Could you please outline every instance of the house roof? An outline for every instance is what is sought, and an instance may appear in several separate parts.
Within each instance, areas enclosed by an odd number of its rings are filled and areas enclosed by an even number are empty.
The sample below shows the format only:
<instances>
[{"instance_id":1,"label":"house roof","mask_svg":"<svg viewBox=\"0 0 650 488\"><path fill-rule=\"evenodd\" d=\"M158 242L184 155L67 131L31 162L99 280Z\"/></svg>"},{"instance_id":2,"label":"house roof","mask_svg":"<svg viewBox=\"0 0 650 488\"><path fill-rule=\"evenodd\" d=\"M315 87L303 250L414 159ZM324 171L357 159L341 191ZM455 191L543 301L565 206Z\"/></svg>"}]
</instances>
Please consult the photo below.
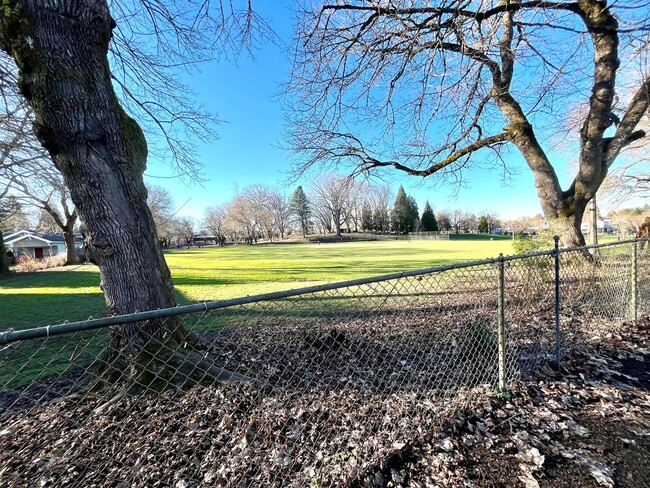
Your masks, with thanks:
<instances>
[{"instance_id":1,"label":"house roof","mask_svg":"<svg viewBox=\"0 0 650 488\"><path fill-rule=\"evenodd\" d=\"M63 235L59 234L40 234L41 237L47 240L54 242L65 242Z\"/></svg>"},{"instance_id":2,"label":"house roof","mask_svg":"<svg viewBox=\"0 0 650 488\"><path fill-rule=\"evenodd\" d=\"M3 234L4 245L11 245L25 239L31 239L41 241L48 245L60 243L64 241L63 237L59 235L40 235L34 232L26 230L22 230L14 232L7 234Z\"/></svg>"},{"instance_id":3,"label":"house roof","mask_svg":"<svg viewBox=\"0 0 650 488\"><path fill-rule=\"evenodd\" d=\"M3 238L6 242L9 239L15 238L16 236L21 235L29 234L33 234L34 232L27 230L20 230L18 231L4 232L3 234Z\"/></svg>"}]
</instances>

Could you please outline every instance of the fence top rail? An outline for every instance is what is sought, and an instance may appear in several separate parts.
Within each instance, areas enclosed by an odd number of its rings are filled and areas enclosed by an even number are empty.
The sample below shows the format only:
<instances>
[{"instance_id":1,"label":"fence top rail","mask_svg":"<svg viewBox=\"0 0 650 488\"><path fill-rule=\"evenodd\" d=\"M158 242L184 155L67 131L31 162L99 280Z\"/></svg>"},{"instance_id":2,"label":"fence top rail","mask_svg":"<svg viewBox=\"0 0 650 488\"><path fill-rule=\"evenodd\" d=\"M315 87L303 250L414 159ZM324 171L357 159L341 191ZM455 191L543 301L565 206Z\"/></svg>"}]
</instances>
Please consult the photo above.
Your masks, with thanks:
<instances>
[{"instance_id":1,"label":"fence top rail","mask_svg":"<svg viewBox=\"0 0 650 488\"><path fill-rule=\"evenodd\" d=\"M365 278L336 282L313 286L231 299L198 303L194 304L114 316L103 318L71 322L15 331L10 328L0 333L0 346L28 339L45 338L52 336L125 324L226 308L260 302L276 300L298 296L398 279L480 266L490 264L501 263L529 258L554 255L555 251L551 250L508 256L499 255L499 257L409 271L400 272ZM599 245L560 249L560 253L567 252L628 244L647 239L636 239Z\"/></svg>"},{"instance_id":2,"label":"fence top rail","mask_svg":"<svg viewBox=\"0 0 650 488\"><path fill-rule=\"evenodd\" d=\"M649 241L650 239L646 238L636 238L632 239L607 243L592 245L587 245L578 247L564 248L560 248L559 251L561 253L580 251L594 249L598 249L602 248L619 246L627 244L633 244L637 242L645 241Z\"/></svg>"}]
</instances>

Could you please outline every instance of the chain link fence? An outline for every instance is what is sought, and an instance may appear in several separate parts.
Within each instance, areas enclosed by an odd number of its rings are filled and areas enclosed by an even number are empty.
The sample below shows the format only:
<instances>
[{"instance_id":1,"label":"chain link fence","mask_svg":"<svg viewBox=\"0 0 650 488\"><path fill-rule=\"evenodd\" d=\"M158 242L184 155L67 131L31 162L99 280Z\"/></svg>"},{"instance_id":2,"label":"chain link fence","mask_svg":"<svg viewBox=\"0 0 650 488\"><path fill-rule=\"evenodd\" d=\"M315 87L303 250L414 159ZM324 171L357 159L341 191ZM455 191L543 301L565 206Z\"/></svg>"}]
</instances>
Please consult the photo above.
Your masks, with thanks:
<instances>
[{"instance_id":1,"label":"chain link fence","mask_svg":"<svg viewBox=\"0 0 650 488\"><path fill-rule=\"evenodd\" d=\"M413 442L436 442L430 436L447 412L470 400L538 376L540 369L557 363L566 349L587 340L587 331L611 329L650 312L650 253L643 240L586 248L551 251L402 273L258 296L0 334L0 483L4 486L170 486L181 488L200 486L318 487L342 486L399 486L399 466L407 461Z\"/></svg>"}]
</instances>

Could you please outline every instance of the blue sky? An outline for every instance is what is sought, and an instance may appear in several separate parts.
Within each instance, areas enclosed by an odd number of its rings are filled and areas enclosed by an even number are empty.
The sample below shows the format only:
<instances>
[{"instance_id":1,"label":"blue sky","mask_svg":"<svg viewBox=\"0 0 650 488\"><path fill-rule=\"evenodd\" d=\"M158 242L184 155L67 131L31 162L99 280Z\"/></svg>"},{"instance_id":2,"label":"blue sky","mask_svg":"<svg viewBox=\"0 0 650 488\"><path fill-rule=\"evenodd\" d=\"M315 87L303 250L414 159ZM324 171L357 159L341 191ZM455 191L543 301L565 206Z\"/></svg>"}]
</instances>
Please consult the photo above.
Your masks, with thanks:
<instances>
[{"instance_id":1,"label":"blue sky","mask_svg":"<svg viewBox=\"0 0 650 488\"><path fill-rule=\"evenodd\" d=\"M217 128L219 139L208 144L196 143L206 180L203 184L186 185L179 179L167 178L171 175L169 163L150 158L145 181L170 189L178 207L183 206L178 213L200 219L206 207L229 201L238 190L252 184L276 185L286 180L291 164L290 155L277 147L282 143L283 121L281 107L277 97L282 81L286 80L290 67L289 55L280 46L268 43L256 50L253 59L244 55L236 61L222 61L203 64L199 73L185 79L186 83L208 110L215 112L223 123ZM476 212L489 211L504 219L541 212L533 182L533 178L522 159L515 151L510 151L509 163L516 174L508 185L503 185L499 172L480 169L467 171L465 187L460 189L457 196L451 187L435 187L420 178L410 177L395 172L388 174L395 191L401 183L407 192L415 197L421 210L428 198L435 211L451 208L460 208ZM275 2L259 2L258 11L271 25L282 41L288 42L292 29L292 12ZM287 189L292 193L295 184ZM560 174L562 180L568 179Z\"/></svg>"}]
</instances>

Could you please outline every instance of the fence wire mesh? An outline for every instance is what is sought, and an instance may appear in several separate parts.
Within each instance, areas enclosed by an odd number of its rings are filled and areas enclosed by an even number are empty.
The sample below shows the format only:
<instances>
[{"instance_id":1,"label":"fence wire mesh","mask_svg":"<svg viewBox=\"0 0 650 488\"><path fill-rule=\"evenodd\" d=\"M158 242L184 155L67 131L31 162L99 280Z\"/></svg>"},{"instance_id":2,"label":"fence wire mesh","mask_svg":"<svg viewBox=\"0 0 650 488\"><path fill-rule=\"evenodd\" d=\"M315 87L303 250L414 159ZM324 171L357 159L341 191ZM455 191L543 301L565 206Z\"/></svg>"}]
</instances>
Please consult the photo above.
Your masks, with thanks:
<instances>
[{"instance_id":1,"label":"fence wire mesh","mask_svg":"<svg viewBox=\"0 0 650 488\"><path fill-rule=\"evenodd\" d=\"M5 486L276 486L385 486L390 478L398 486L391 464L411 441L428 437L446 411L497 388L502 380L507 386L534 377L555 358L556 333L555 254L551 252L435 269L288 296L228 305L206 304L204 311L131 322L127 316L122 324L35 339L8 342L0 348L0 479ZM585 327L612 328L650 310L649 255L637 242L560 252L560 322L564 348L584 340Z\"/></svg>"}]
</instances>

